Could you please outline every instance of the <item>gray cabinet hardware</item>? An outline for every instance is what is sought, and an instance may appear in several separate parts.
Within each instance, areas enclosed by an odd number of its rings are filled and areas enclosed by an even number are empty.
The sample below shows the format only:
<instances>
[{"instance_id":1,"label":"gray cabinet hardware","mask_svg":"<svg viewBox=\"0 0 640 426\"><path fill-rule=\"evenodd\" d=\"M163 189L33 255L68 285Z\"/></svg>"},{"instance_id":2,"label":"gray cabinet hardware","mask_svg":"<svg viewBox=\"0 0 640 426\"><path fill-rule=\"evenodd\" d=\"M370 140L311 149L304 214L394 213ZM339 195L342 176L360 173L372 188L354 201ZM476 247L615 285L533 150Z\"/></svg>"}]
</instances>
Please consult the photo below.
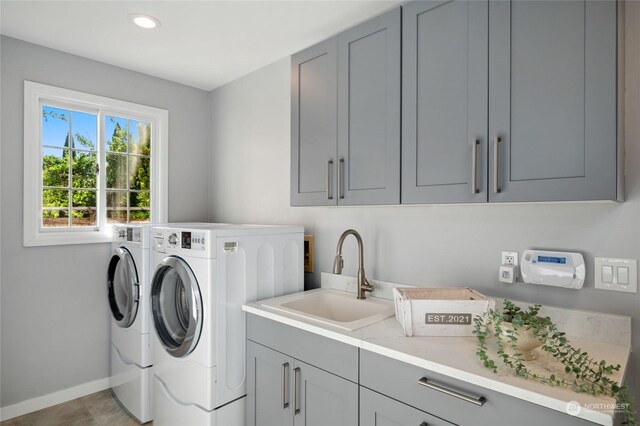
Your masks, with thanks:
<instances>
[{"instance_id":1,"label":"gray cabinet hardware","mask_svg":"<svg viewBox=\"0 0 640 426\"><path fill-rule=\"evenodd\" d=\"M329 159L327 164L327 168L326 187L326 191L327 199L332 201L333 197L331 189L331 178L333 166L333 159Z\"/></svg>"},{"instance_id":2,"label":"gray cabinet hardware","mask_svg":"<svg viewBox=\"0 0 640 426\"><path fill-rule=\"evenodd\" d=\"M300 414L299 400L298 395L300 391L300 383L299 379L300 373L300 369L301 368L298 367L294 368L294 415Z\"/></svg>"},{"instance_id":3,"label":"gray cabinet hardware","mask_svg":"<svg viewBox=\"0 0 640 426\"><path fill-rule=\"evenodd\" d=\"M502 140L501 137L494 137L493 150L493 189L494 193L500 193L501 189L499 185L499 145Z\"/></svg>"},{"instance_id":4,"label":"gray cabinet hardware","mask_svg":"<svg viewBox=\"0 0 640 426\"><path fill-rule=\"evenodd\" d=\"M444 393L444 394L458 398L475 405L481 406L485 404L486 400L484 397L474 398L456 391L447 388L430 382L428 380L426 377L422 377L422 378L418 380L418 384L433 390Z\"/></svg>"},{"instance_id":5,"label":"gray cabinet hardware","mask_svg":"<svg viewBox=\"0 0 640 426\"><path fill-rule=\"evenodd\" d=\"M282 405L283 409L285 409L289 407L289 402L287 396L287 388L288 378L289 364L290 363L286 362L282 364Z\"/></svg>"},{"instance_id":6,"label":"gray cabinet hardware","mask_svg":"<svg viewBox=\"0 0 640 426\"><path fill-rule=\"evenodd\" d=\"M338 195L340 199L344 199L344 192L342 187L343 183L343 177L345 160L341 157L339 160L338 171Z\"/></svg>"},{"instance_id":7,"label":"gray cabinet hardware","mask_svg":"<svg viewBox=\"0 0 640 426\"><path fill-rule=\"evenodd\" d=\"M472 194L476 194L480 192L479 191L477 185L477 150L480 143L479 139L475 139L472 143L472 157L471 174L471 178Z\"/></svg>"}]
</instances>

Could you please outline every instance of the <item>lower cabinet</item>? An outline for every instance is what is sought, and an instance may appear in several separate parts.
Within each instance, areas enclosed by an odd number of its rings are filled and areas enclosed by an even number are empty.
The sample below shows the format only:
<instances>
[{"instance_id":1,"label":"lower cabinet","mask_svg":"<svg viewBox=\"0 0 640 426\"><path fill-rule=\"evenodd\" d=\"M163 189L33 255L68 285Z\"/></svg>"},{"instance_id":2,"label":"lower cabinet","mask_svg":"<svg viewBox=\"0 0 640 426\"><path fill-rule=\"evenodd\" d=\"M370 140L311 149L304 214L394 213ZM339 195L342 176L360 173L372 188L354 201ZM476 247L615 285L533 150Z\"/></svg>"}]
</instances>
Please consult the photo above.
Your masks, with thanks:
<instances>
[{"instance_id":1,"label":"lower cabinet","mask_svg":"<svg viewBox=\"0 0 640 426\"><path fill-rule=\"evenodd\" d=\"M363 387L360 387L360 426L449 426L453 424L444 420L380 394Z\"/></svg>"},{"instance_id":2,"label":"lower cabinet","mask_svg":"<svg viewBox=\"0 0 640 426\"><path fill-rule=\"evenodd\" d=\"M350 381L255 342L247 341L247 426L328 426L354 426L358 424L358 385Z\"/></svg>"},{"instance_id":3,"label":"lower cabinet","mask_svg":"<svg viewBox=\"0 0 640 426\"><path fill-rule=\"evenodd\" d=\"M360 378L361 392L364 387L381 393L387 396L436 417L461 426L496 425L537 426L542 425L583 426L595 426L591 422L517 398L466 382L458 380L366 350L360 350ZM430 426L432 422L426 421Z\"/></svg>"},{"instance_id":4,"label":"lower cabinet","mask_svg":"<svg viewBox=\"0 0 640 426\"><path fill-rule=\"evenodd\" d=\"M297 426L358 425L358 385L352 382L249 340L247 344L248 378L247 425L274 426L292 425Z\"/></svg>"},{"instance_id":5,"label":"lower cabinet","mask_svg":"<svg viewBox=\"0 0 640 426\"><path fill-rule=\"evenodd\" d=\"M459 380L325 337L258 316L249 314L247 318L247 377L246 426L253 426L446 426L509 425L528 426L551 425L574 426L595 426L591 422L470 383Z\"/></svg>"}]
</instances>

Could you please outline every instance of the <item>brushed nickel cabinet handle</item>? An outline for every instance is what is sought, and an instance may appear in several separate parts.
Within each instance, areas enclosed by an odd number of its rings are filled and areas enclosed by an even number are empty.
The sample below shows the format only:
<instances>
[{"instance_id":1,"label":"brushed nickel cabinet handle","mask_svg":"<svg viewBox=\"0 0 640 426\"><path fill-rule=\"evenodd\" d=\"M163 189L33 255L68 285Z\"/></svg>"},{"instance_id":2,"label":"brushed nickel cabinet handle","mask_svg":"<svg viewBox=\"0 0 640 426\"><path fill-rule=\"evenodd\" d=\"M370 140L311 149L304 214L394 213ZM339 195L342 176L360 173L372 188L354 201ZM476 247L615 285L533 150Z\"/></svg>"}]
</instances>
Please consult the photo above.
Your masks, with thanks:
<instances>
[{"instance_id":1,"label":"brushed nickel cabinet handle","mask_svg":"<svg viewBox=\"0 0 640 426\"><path fill-rule=\"evenodd\" d=\"M332 192L331 189L331 178L333 166L333 159L329 159L327 165L326 189L326 195L328 200L332 200L333 198Z\"/></svg>"},{"instance_id":2,"label":"brushed nickel cabinet handle","mask_svg":"<svg viewBox=\"0 0 640 426\"><path fill-rule=\"evenodd\" d=\"M294 370L294 415L299 414L301 410L300 410L298 397L299 387L299 379L300 369L301 368L297 367Z\"/></svg>"},{"instance_id":3,"label":"brushed nickel cabinet handle","mask_svg":"<svg viewBox=\"0 0 640 426\"><path fill-rule=\"evenodd\" d=\"M345 162L344 158L340 158L339 160L338 171L338 195L340 199L344 199L345 198L342 186L343 184L343 178L344 166Z\"/></svg>"},{"instance_id":4,"label":"brushed nickel cabinet handle","mask_svg":"<svg viewBox=\"0 0 640 426\"><path fill-rule=\"evenodd\" d=\"M474 398L456 391L447 388L430 382L428 380L426 377L422 377L422 378L418 380L418 384L428 388L465 401L473 404L479 406L483 406L486 401L485 397Z\"/></svg>"},{"instance_id":5,"label":"brushed nickel cabinet handle","mask_svg":"<svg viewBox=\"0 0 640 426\"><path fill-rule=\"evenodd\" d=\"M283 409L285 409L289 407L289 402L287 396L287 391L286 393L288 380L289 363L287 362L286 362L282 364L282 405Z\"/></svg>"},{"instance_id":6,"label":"brushed nickel cabinet handle","mask_svg":"<svg viewBox=\"0 0 640 426\"><path fill-rule=\"evenodd\" d=\"M476 194L480 192L477 186L477 154L478 146L481 142L476 138L472 143L472 151L471 178L472 194Z\"/></svg>"},{"instance_id":7,"label":"brushed nickel cabinet handle","mask_svg":"<svg viewBox=\"0 0 640 426\"><path fill-rule=\"evenodd\" d=\"M499 185L499 145L502 140L499 136L494 138L493 151L494 160L493 165L493 181L494 193L500 193L501 189Z\"/></svg>"}]
</instances>

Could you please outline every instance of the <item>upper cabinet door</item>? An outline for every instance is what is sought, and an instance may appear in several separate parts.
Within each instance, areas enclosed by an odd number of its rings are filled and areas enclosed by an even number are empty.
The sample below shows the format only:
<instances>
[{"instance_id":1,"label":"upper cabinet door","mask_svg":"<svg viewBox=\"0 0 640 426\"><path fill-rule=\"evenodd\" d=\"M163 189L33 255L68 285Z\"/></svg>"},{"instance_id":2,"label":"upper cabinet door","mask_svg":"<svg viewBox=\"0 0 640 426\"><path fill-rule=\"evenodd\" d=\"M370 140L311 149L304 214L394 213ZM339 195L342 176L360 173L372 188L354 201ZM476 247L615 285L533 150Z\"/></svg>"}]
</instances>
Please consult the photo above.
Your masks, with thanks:
<instances>
[{"instance_id":1,"label":"upper cabinet door","mask_svg":"<svg viewBox=\"0 0 640 426\"><path fill-rule=\"evenodd\" d=\"M486 157L488 151L487 132L488 84L488 1L459 1L416 1L403 6L403 69L402 203L432 203L487 202L487 180Z\"/></svg>"},{"instance_id":2,"label":"upper cabinet door","mask_svg":"<svg viewBox=\"0 0 640 426\"><path fill-rule=\"evenodd\" d=\"M291 77L292 81L291 144L291 206L314 205L336 205L336 184L335 180L336 162L336 120L337 116L336 85L336 39L332 38L293 55Z\"/></svg>"},{"instance_id":3,"label":"upper cabinet door","mask_svg":"<svg viewBox=\"0 0 640 426\"><path fill-rule=\"evenodd\" d=\"M337 163L338 205L383 204L398 204L400 200L400 80L401 53L400 48L401 16L400 7L346 31L338 36L338 156Z\"/></svg>"},{"instance_id":4,"label":"upper cabinet door","mask_svg":"<svg viewBox=\"0 0 640 426\"><path fill-rule=\"evenodd\" d=\"M489 134L492 144L489 157L490 179L490 202L616 199L617 187L616 76L617 56L616 1L569 1L491 1L489 9L490 47L489 63L490 83L490 109Z\"/></svg>"}]
</instances>

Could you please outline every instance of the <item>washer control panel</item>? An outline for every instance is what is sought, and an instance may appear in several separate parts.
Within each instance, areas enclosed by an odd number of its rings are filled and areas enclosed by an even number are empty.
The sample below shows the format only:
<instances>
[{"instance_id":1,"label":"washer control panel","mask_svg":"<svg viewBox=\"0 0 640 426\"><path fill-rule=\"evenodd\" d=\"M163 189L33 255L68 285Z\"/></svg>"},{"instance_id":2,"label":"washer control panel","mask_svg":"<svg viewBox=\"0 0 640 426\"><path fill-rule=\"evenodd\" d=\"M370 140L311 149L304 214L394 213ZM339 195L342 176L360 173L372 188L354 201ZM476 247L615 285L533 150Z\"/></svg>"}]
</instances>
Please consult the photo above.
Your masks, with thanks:
<instances>
[{"instance_id":1,"label":"washer control panel","mask_svg":"<svg viewBox=\"0 0 640 426\"><path fill-rule=\"evenodd\" d=\"M120 226L115 226L113 231L114 239L120 242L127 242L142 243L142 238L143 231L140 227Z\"/></svg>"},{"instance_id":2,"label":"washer control panel","mask_svg":"<svg viewBox=\"0 0 640 426\"><path fill-rule=\"evenodd\" d=\"M135 242L140 243L142 240L142 229L138 227L127 227L126 232L126 240L129 242Z\"/></svg>"},{"instance_id":3,"label":"washer control panel","mask_svg":"<svg viewBox=\"0 0 640 426\"><path fill-rule=\"evenodd\" d=\"M157 230L153 236L154 242L154 250L165 254L167 249L174 250L191 250L206 251L206 246L207 240L205 232L183 231L173 229L171 230Z\"/></svg>"},{"instance_id":4,"label":"washer control panel","mask_svg":"<svg viewBox=\"0 0 640 426\"><path fill-rule=\"evenodd\" d=\"M196 232L183 231L181 234L181 246L183 249L200 250L205 250L205 234L200 232Z\"/></svg>"}]
</instances>

